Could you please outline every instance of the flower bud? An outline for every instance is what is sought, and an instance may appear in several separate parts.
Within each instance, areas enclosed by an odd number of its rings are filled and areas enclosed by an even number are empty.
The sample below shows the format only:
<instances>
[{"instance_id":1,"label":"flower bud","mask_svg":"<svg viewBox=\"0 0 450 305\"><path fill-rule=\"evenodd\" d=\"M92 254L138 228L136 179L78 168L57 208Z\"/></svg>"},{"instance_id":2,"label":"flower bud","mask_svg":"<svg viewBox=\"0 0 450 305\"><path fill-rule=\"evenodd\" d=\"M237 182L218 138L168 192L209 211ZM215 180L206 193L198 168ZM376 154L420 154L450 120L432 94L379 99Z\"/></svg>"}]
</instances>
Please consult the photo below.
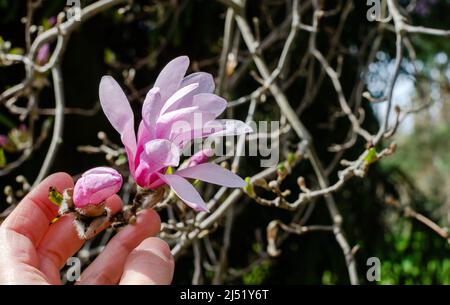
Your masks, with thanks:
<instances>
[{"instance_id":1,"label":"flower bud","mask_svg":"<svg viewBox=\"0 0 450 305\"><path fill-rule=\"evenodd\" d=\"M87 171L82 176L76 183L74 189L73 200L75 208L82 208L91 205L103 204L104 200L117 193L120 189L122 185L122 176L114 169L106 167L98 167Z\"/></svg>"},{"instance_id":2,"label":"flower bud","mask_svg":"<svg viewBox=\"0 0 450 305\"><path fill-rule=\"evenodd\" d=\"M36 60L37 63L42 66L43 65L44 65L48 62L50 55L50 45L47 43L40 47L37 53Z\"/></svg>"}]
</instances>

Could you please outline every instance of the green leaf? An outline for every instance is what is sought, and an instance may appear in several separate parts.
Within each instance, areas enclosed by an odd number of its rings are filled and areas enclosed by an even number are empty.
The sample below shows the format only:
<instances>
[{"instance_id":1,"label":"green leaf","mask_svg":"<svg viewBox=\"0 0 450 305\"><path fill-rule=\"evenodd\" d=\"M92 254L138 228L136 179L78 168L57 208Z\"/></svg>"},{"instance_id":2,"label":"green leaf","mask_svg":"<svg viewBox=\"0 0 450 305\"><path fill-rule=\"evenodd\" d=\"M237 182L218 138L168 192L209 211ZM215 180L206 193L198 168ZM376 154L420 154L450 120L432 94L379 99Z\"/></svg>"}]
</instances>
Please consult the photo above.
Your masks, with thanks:
<instances>
[{"instance_id":1,"label":"green leaf","mask_svg":"<svg viewBox=\"0 0 450 305\"><path fill-rule=\"evenodd\" d=\"M1 168L5 167L7 163L3 148L0 148L0 168Z\"/></svg>"},{"instance_id":2,"label":"green leaf","mask_svg":"<svg viewBox=\"0 0 450 305\"><path fill-rule=\"evenodd\" d=\"M49 193L48 197L50 201L54 204L58 206L61 206L63 199L63 198L62 194L57 191L54 187L50 187L49 189Z\"/></svg>"},{"instance_id":3,"label":"green leaf","mask_svg":"<svg viewBox=\"0 0 450 305\"><path fill-rule=\"evenodd\" d=\"M368 151L367 155L365 156L364 160L367 165L369 165L377 161L378 159L376 149L373 147L371 147Z\"/></svg>"}]
</instances>

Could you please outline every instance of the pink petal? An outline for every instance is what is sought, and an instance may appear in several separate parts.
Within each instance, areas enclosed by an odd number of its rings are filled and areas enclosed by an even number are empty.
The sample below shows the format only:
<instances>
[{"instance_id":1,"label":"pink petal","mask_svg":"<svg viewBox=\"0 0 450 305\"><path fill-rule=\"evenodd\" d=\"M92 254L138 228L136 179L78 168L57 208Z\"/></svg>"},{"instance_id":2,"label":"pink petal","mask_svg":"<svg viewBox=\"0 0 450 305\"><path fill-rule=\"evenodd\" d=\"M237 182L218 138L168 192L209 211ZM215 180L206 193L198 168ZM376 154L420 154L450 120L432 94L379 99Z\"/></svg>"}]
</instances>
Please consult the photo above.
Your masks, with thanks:
<instances>
[{"instance_id":1,"label":"pink petal","mask_svg":"<svg viewBox=\"0 0 450 305\"><path fill-rule=\"evenodd\" d=\"M193 139L207 137L231 136L254 132L253 131L252 128L248 125L241 121L237 120L210 120L199 127L197 126L200 124L195 124L191 130L185 129L171 135L170 139L174 142L180 147L183 148L187 143Z\"/></svg>"},{"instance_id":2,"label":"pink petal","mask_svg":"<svg viewBox=\"0 0 450 305\"><path fill-rule=\"evenodd\" d=\"M192 129L200 128L207 122L214 119L215 115L213 113L203 112L199 111L198 107L189 107L167 112L159 118L157 122L156 133L157 138L167 138L171 139L179 133L183 133Z\"/></svg>"},{"instance_id":3,"label":"pink petal","mask_svg":"<svg viewBox=\"0 0 450 305\"><path fill-rule=\"evenodd\" d=\"M205 203L195 188L188 181L181 177L177 175L163 175L158 173L159 177L168 184L178 197L190 207L197 211L204 211L208 212L209 211Z\"/></svg>"},{"instance_id":4,"label":"pink petal","mask_svg":"<svg viewBox=\"0 0 450 305\"><path fill-rule=\"evenodd\" d=\"M185 117L189 117L193 114L197 112L198 114L198 107L189 107L185 108L179 109L169 112L168 112L159 117L157 121L157 128L164 128L170 127L171 124L181 120L184 120Z\"/></svg>"},{"instance_id":5,"label":"pink petal","mask_svg":"<svg viewBox=\"0 0 450 305\"><path fill-rule=\"evenodd\" d=\"M226 100L214 94L208 93L202 93L195 95L193 98L193 102L192 106L196 106L199 107L199 110L213 113L217 116L219 116L226 108L227 103Z\"/></svg>"},{"instance_id":6,"label":"pink petal","mask_svg":"<svg viewBox=\"0 0 450 305\"><path fill-rule=\"evenodd\" d=\"M93 168L83 173L82 176L83 177L90 175L97 174L109 174L113 176L120 176L120 174L114 169L109 167L103 166L104 167L99 167Z\"/></svg>"},{"instance_id":7,"label":"pink petal","mask_svg":"<svg viewBox=\"0 0 450 305\"><path fill-rule=\"evenodd\" d=\"M161 186L166 184L166 182L157 176L158 172L153 175L157 178L151 180L151 184L150 182L149 187L151 189L156 189Z\"/></svg>"},{"instance_id":8,"label":"pink petal","mask_svg":"<svg viewBox=\"0 0 450 305\"><path fill-rule=\"evenodd\" d=\"M134 116L130 105L125 94L124 93L117 82L111 76L104 76L101 80L99 88L99 92L100 102L104 112L113 127L120 133L122 141L126 149L130 165L130 169L134 167L134 155L136 151L136 138L134 128Z\"/></svg>"},{"instance_id":9,"label":"pink petal","mask_svg":"<svg viewBox=\"0 0 450 305\"><path fill-rule=\"evenodd\" d=\"M185 77L181 83L180 87L183 87L193 83L197 83L200 85L199 86L195 91L196 94L203 93L213 93L215 89L215 85L214 80L211 74L203 72L197 72L189 75Z\"/></svg>"},{"instance_id":10,"label":"pink petal","mask_svg":"<svg viewBox=\"0 0 450 305\"><path fill-rule=\"evenodd\" d=\"M154 134L155 124L156 126L156 121L159 116L161 112L162 107L164 106L164 102L161 98L160 89L157 87L153 87L147 94L143 104L142 111L142 119L148 132L152 135ZM138 138L139 140L139 133Z\"/></svg>"},{"instance_id":11,"label":"pink petal","mask_svg":"<svg viewBox=\"0 0 450 305\"><path fill-rule=\"evenodd\" d=\"M224 119L210 121L205 124L205 131L209 129L209 130L215 132L209 133L209 136L230 136L239 135L247 133L252 133L253 129L248 125L240 120Z\"/></svg>"},{"instance_id":12,"label":"pink petal","mask_svg":"<svg viewBox=\"0 0 450 305\"><path fill-rule=\"evenodd\" d=\"M175 107L183 98L189 95L192 97L192 92L197 88L198 88L199 83L194 83L183 87L175 92L167 101L164 105L161 110L161 115L167 112L170 108L173 110L179 109L179 107Z\"/></svg>"},{"instance_id":13,"label":"pink petal","mask_svg":"<svg viewBox=\"0 0 450 305\"><path fill-rule=\"evenodd\" d=\"M210 157L214 155L214 149L208 148L199 151L190 157L187 164L187 167L195 166L203 163L207 162Z\"/></svg>"},{"instance_id":14,"label":"pink petal","mask_svg":"<svg viewBox=\"0 0 450 305\"><path fill-rule=\"evenodd\" d=\"M226 169L216 164L210 163L205 163L179 170L174 174L187 178L196 179L210 183L230 187L240 188L246 185L245 181L237 175Z\"/></svg>"},{"instance_id":15,"label":"pink petal","mask_svg":"<svg viewBox=\"0 0 450 305\"><path fill-rule=\"evenodd\" d=\"M148 161L149 159L153 163L161 165L165 167L168 166L178 166L180 158L181 153L179 149L176 145L169 141L164 139L157 139L149 142L145 144L145 156L149 157Z\"/></svg>"},{"instance_id":16,"label":"pink petal","mask_svg":"<svg viewBox=\"0 0 450 305\"><path fill-rule=\"evenodd\" d=\"M148 171L153 172L157 171L168 166L178 166L181 154L179 148L171 142L167 140L163 139L157 139L149 142L145 144L145 150L141 153L140 158L140 162L145 162Z\"/></svg>"},{"instance_id":17,"label":"pink petal","mask_svg":"<svg viewBox=\"0 0 450 305\"><path fill-rule=\"evenodd\" d=\"M192 91L187 95L181 99L176 103L178 109L193 106L193 99L196 95L204 93L212 93L215 87L213 78L210 74L202 72L198 72L189 75L183 79L182 83L180 84L180 88L185 88L183 87L189 86L193 84L198 84L198 87Z\"/></svg>"},{"instance_id":18,"label":"pink petal","mask_svg":"<svg viewBox=\"0 0 450 305\"><path fill-rule=\"evenodd\" d=\"M165 167L172 166L178 166L181 153L178 147L170 141L163 139L156 139L146 143L144 151L140 155L140 159L134 175L135 181L142 187L148 187L150 183L154 182L154 177L151 176Z\"/></svg>"},{"instance_id":19,"label":"pink petal","mask_svg":"<svg viewBox=\"0 0 450 305\"><path fill-rule=\"evenodd\" d=\"M139 167L140 157L141 154L144 150L145 143L149 142L150 141L155 137L151 135L148 129L145 125L146 125L143 120L142 120L139 125L138 129L137 140L137 146L134 161L135 168ZM134 175L134 168L131 172L131 175Z\"/></svg>"},{"instance_id":20,"label":"pink petal","mask_svg":"<svg viewBox=\"0 0 450 305\"><path fill-rule=\"evenodd\" d=\"M174 94L179 87L181 83L189 65L189 58L186 56L181 56L174 59L167 64L160 73L155 82L154 87L159 87L161 90L161 97L163 101L166 101L170 96Z\"/></svg>"},{"instance_id":21,"label":"pink petal","mask_svg":"<svg viewBox=\"0 0 450 305\"><path fill-rule=\"evenodd\" d=\"M98 167L85 172L82 176L76 183L74 189L73 198L75 207L80 208L90 204L97 204L102 202L119 191L122 185L122 177L115 169L104 167Z\"/></svg>"},{"instance_id":22,"label":"pink petal","mask_svg":"<svg viewBox=\"0 0 450 305\"><path fill-rule=\"evenodd\" d=\"M161 166L155 166L154 164L152 165L148 163L144 160L140 160L139 164L136 168L135 172L133 176L135 180L136 183L140 186L144 188L152 188L151 185L156 181L154 180L159 180L159 177L155 174L158 172L154 170L158 168L162 169Z\"/></svg>"}]
</instances>

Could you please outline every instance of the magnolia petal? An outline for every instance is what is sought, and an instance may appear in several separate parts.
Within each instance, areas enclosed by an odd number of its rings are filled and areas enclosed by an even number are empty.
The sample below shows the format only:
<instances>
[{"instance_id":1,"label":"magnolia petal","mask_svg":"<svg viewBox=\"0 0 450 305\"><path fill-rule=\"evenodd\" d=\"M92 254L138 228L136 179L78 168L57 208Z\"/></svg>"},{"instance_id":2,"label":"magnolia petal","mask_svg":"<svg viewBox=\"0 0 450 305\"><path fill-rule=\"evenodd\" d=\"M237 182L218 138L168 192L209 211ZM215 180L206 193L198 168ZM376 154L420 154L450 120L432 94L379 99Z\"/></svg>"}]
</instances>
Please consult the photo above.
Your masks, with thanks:
<instances>
[{"instance_id":1,"label":"magnolia petal","mask_svg":"<svg viewBox=\"0 0 450 305\"><path fill-rule=\"evenodd\" d=\"M164 138L163 134L164 135L170 134L170 129L172 124L176 123L181 126L184 125L191 126L190 117L194 116L195 113L199 113L201 115L198 111L198 107L188 107L186 108L178 109L164 114L158 118L156 126L156 136L159 138Z\"/></svg>"},{"instance_id":2,"label":"magnolia petal","mask_svg":"<svg viewBox=\"0 0 450 305\"><path fill-rule=\"evenodd\" d=\"M203 93L213 93L215 89L215 85L213 77L211 74L203 72L197 72L189 75L185 77L181 83L180 87L183 87L193 83L198 83L199 87L195 90L196 94Z\"/></svg>"},{"instance_id":3,"label":"magnolia petal","mask_svg":"<svg viewBox=\"0 0 450 305\"><path fill-rule=\"evenodd\" d=\"M170 129L169 138L172 142L176 143L180 147L185 147L182 144L195 138L199 138L203 137L203 128L201 127L204 122L210 121L214 119L215 113L201 112L199 116L197 113L190 117L186 117L184 121L179 121L173 124Z\"/></svg>"},{"instance_id":4,"label":"magnolia petal","mask_svg":"<svg viewBox=\"0 0 450 305\"><path fill-rule=\"evenodd\" d=\"M205 124L205 133L207 130L214 131L214 132L209 133L209 136L231 136L244 134L253 132L253 129L247 124L239 120L225 119L218 120L210 121Z\"/></svg>"},{"instance_id":5,"label":"magnolia petal","mask_svg":"<svg viewBox=\"0 0 450 305\"><path fill-rule=\"evenodd\" d=\"M210 163L205 163L179 170L175 174L187 178L196 179L215 184L228 187L240 188L245 186L246 184L242 178L228 170L216 164Z\"/></svg>"},{"instance_id":6,"label":"magnolia petal","mask_svg":"<svg viewBox=\"0 0 450 305\"><path fill-rule=\"evenodd\" d=\"M194 139L208 137L231 136L254 132L250 126L243 122L238 120L209 120L204 124L199 127L195 126L200 124L196 124L191 130L185 129L175 134L171 135L170 139L182 148L190 141Z\"/></svg>"},{"instance_id":7,"label":"magnolia petal","mask_svg":"<svg viewBox=\"0 0 450 305\"><path fill-rule=\"evenodd\" d=\"M153 135L155 129L156 121L161 112L161 110L164 105L164 101L161 99L160 88L154 86L147 94L143 104L142 111L142 119L148 132ZM139 133L138 138L139 140Z\"/></svg>"},{"instance_id":8,"label":"magnolia petal","mask_svg":"<svg viewBox=\"0 0 450 305\"><path fill-rule=\"evenodd\" d=\"M157 78L153 87L157 87L161 88L161 97L163 101L166 101L170 96L174 94L179 87L188 68L189 64L189 58L186 56L181 56L174 59L167 64L160 73Z\"/></svg>"},{"instance_id":9,"label":"magnolia petal","mask_svg":"<svg viewBox=\"0 0 450 305\"><path fill-rule=\"evenodd\" d=\"M80 178L75 186L73 199L76 207L81 207L85 206L89 204L95 204L100 203L111 196L115 194L121 189L122 179L117 178L111 179L109 174L98 174L94 176L87 176Z\"/></svg>"},{"instance_id":10,"label":"magnolia petal","mask_svg":"<svg viewBox=\"0 0 450 305\"><path fill-rule=\"evenodd\" d=\"M202 164L208 161L209 158L214 155L215 151L213 150L215 149L207 148L199 151L193 155L189 158L187 163L187 167L189 167L197 165Z\"/></svg>"},{"instance_id":11,"label":"magnolia petal","mask_svg":"<svg viewBox=\"0 0 450 305\"><path fill-rule=\"evenodd\" d=\"M136 138L134 128L134 117L133 112L125 94L117 82L110 76L103 76L100 83L99 92L100 103L105 114L112 125L121 135L121 139L126 149L131 169L134 163L133 161L136 148Z\"/></svg>"},{"instance_id":12,"label":"magnolia petal","mask_svg":"<svg viewBox=\"0 0 450 305\"><path fill-rule=\"evenodd\" d=\"M197 129L202 128L203 125L209 121L215 118L215 116L213 113L203 112L199 111L198 107L188 107L168 112L160 117L157 122L156 129L156 138L167 138L171 139L179 133L183 133L192 129Z\"/></svg>"},{"instance_id":13,"label":"magnolia petal","mask_svg":"<svg viewBox=\"0 0 450 305\"><path fill-rule=\"evenodd\" d=\"M151 176L154 172L150 165L144 160L139 160L139 162L136 162L136 168L133 175L135 182L140 186L144 188L148 186L150 183L150 178Z\"/></svg>"},{"instance_id":14,"label":"magnolia petal","mask_svg":"<svg viewBox=\"0 0 450 305\"><path fill-rule=\"evenodd\" d=\"M99 167L86 171L76 183L74 187L73 196L75 207L80 208L92 204L97 204L101 203L106 199L119 191L122 185L122 176L114 169L106 167Z\"/></svg>"},{"instance_id":15,"label":"magnolia petal","mask_svg":"<svg viewBox=\"0 0 450 305\"><path fill-rule=\"evenodd\" d=\"M191 84L197 83L198 87L194 90L187 96L180 100L177 104L177 108L183 108L193 106L193 99L196 95L204 93L208 93L210 94L214 92L215 86L213 76L208 73L200 72L196 72L185 77L182 82L180 86L181 87L187 86Z\"/></svg>"},{"instance_id":16,"label":"magnolia petal","mask_svg":"<svg viewBox=\"0 0 450 305\"><path fill-rule=\"evenodd\" d=\"M182 107L175 108L180 101L181 100L185 97L189 95L193 96L192 95L192 92L200 85L197 83L193 83L181 88L181 89L177 90L167 101L164 105L161 110L161 115L165 113L166 113L171 107L173 111Z\"/></svg>"},{"instance_id":17,"label":"magnolia petal","mask_svg":"<svg viewBox=\"0 0 450 305\"><path fill-rule=\"evenodd\" d=\"M157 139L147 142L144 146L144 150L140 154L139 162L136 162L136 169L134 176L136 183L142 187L149 187L151 183L155 181L155 173L169 166L178 166L181 153L178 147L170 141L163 139Z\"/></svg>"},{"instance_id":18,"label":"magnolia petal","mask_svg":"<svg viewBox=\"0 0 450 305\"><path fill-rule=\"evenodd\" d=\"M199 110L207 112L211 112L218 116L223 112L226 108L227 103L226 100L214 94L208 93L202 93L195 95L193 98L193 102L192 106L196 106L199 107Z\"/></svg>"},{"instance_id":19,"label":"magnolia petal","mask_svg":"<svg viewBox=\"0 0 450 305\"><path fill-rule=\"evenodd\" d=\"M176 195L185 203L190 207L197 211L204 211L208 212L209 211L205 203L197 191L192 184L185 179L180 176L173 174L167 175L163 175L158 173L158 176L169 185Z\"/></svg>"},{"instance_id":20,"label":"magnolia petal","mask_svg":"<svg viewBox=\"0 0 450 305\"><path fill-rule=\"evenodd\" d=\"M158 170L163 167L172 166L178 166L180 159L181 152L177 146L171 142L165 139L156 139L146 143L144 151L141 155L141 159L145 160L145 161L153 166L158 167L154 170Z\"/></svg>"},{"instance_id":21,"label":"magnolia petal","mask_svg":"<svg viewBox=\"0 0 450 305\"><path fill-rule=\"evenodd\" d=\"M134 164L136 169L139 165L140 161L140 156L141 154L144 150L145 143L149 142L152 138L152 136L149 131L147 127L145 125L144 121L141 121L138 128L137 139L137 144L136 153L134 159ZM131 170L131 175L134 175L134 168L129 170Z\"/></svg>"},{"instance_id":22,"label":"magnolia petal","mask_svg":"<svg viewBox=\"0 0 450 305\"><path fill-rule=\"evenodd\" d=\"M103 76L101 80L99 88L99 92L100 102L104 112L108 119L112 125L118 132L122 134L128 128L130 122L134 122L134 116L130 105L128 101L126 96L119 85L112 77L108 76Z\"/></svg>"},{"instance_id":23,"label":"magnolia petal","mask_svg":"<svg viewBox=\"0 0 450 305\"><path fill-rule=\"evenodd\" d=\"M157 173L154 173L152 177L152 178L155 177L155 178L151 180L151 182L148 187L149 189L153 189L155 190L159 187L166 184L166 182L157 176Z\"/></svg>"},{"instance_id":24,"label":"magnolia petal","mask_svg":"<svg viewBox=\"0 0 450 305\"><path fill-rule=\"evenodd\" d=\"M148 164L145 160L140 160L139 164L136 169L134 176L135 182L140 186L144 188L149 188L153 189L151 185L156 181L160 181L159 177L156 175L157 171L155 171L155 166L153 165ZM158 170L162 171L163 167ZM156 167L157 168L161 166Z\"/></svg>"},{"instance_id":25,"label":"magnolia petal","mask_svg":"<svg viewBox=\"0 0 450 305\"><path fill-rule=\"evenodd\" d=\"M93 168L89 170L88 170L82 174L82 177L89 175L96 174L109 174L113 176L119 176L121 177L119 173L114 169L110 167L102 166L100 167Z\"/></svg>"}]
</instances>

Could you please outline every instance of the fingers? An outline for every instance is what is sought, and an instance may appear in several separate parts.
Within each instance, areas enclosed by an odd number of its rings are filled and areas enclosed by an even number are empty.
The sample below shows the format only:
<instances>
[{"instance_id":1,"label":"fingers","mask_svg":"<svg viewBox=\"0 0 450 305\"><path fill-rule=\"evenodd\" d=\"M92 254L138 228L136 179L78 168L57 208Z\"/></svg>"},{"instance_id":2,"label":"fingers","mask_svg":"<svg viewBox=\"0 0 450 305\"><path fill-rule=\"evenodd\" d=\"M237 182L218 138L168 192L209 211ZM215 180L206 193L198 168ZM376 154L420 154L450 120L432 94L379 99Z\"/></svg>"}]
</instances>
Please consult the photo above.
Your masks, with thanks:
<instances>
[{"instance_id":1,"label":"fingers","mask_svg":"<svg viewBox=\"0 0 450 305\"><path fill-rule=\"evenodd\" d=\"M73 188L73 181L70 175L63 173L56 173L51 175L44 180L24 198L3 223L2 227L16 232L25 236L37 247L49 228L49 225L52 220L57 215L58 207L49 201L48 196L49 187L53 186L60 192L67 188Z\"/></svg>"},{"instance_id":2,"label":"fingers","mask_svg":"<svg viewBox=\"0 0 450 305\"><path fill-rule=\"evenodd\" d=\"M160 219L158 214L153 210L149 209L139 213L135 224L126 226L115 236L111 240L103 251L86 269L81 276L79 284L117 284L121 278L128 255L145 239L151 236L155 236L160 231Z\"/></svg>"},{"instance_id":3,"label":"fingers","mask_svg":"<svg viewBox=\"0 0 450 305\"><path fill-rule=\"evenodd\" d=\"M163 285L167 285L171 283L174 271L174 261L169 247L166 242L158 238L152 237L146 239L137 247L131 252L126 261L120 283L122 285L147 285L152 284Z\"/></svg>"},{"instance_id":4,"label":"fingers","mask_svg":"<svg viewBox=\"0 0 450 305\"><path fill-rule=\"evenodd\" d=\"M69 214L62 217L52 225L42 240L37 250L40 261L40 269L48 278L51 283L60 283L60 275L59 271L65 264L68 258L75 254L82 246L85 241L79 237L74 224L74 219L73 215ZM105 204L111 211L113 215L122 209L122 202L119 196L115 195L107 199ZM97 231L99 232L107 226L107 225Z\"/></svg>"}]
</instances>

